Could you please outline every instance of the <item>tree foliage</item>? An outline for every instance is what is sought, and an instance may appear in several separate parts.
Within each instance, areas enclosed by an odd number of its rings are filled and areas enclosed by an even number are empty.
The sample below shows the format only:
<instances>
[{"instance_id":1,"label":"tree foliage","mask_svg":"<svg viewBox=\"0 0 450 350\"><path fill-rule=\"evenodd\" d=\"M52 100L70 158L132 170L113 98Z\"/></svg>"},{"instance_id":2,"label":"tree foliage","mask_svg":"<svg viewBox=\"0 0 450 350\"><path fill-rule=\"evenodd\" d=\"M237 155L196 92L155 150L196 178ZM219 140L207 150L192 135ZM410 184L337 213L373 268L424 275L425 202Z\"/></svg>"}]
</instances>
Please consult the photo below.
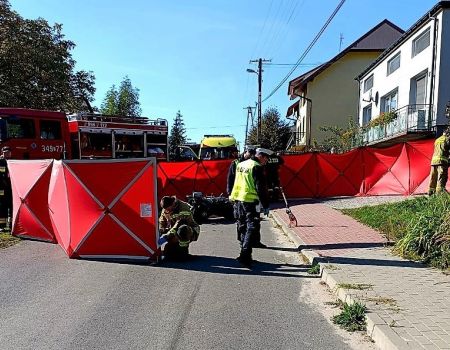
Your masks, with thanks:
<instances>
[{"instance_id":1,"label":"tree foliage","mask_svg":"<svg viewBox=\"0 0 450 350\"><path fill-rule=\"evenodd\" d=\"M276 108L270 107L264 111L261 120L261 134L259 143L257 137L257 125L253 125L250 129L248 137L248 144L259 145L264 148L268 148L274 151L280 151L285 150L287 143L289 139L291 130L287 122L283 121L279 112Z\"/></svg>"},{"instance_id":2,"label":"tree foliage","mask_svg":"<svg viewBox=\"0 0 450 350\"><path fill-rule=\"evenodd\" d=\"M142 112L140 105L139 98L139 89L133 87L130 79L126 76L122 81L118 89L114 85L108 90L104 99L101 106L101 113L109 115L118 115L136 117L140 117Z\"/></svg>"},{"instance_id":3,"label":"tree foliage","mask_svg":"<svg viewBox=\"0 0 450 350\"><path fill-rule=\"evenodd\" d=\"M185 143L186 143L186 130L182 114L178 111L174 119L174 121L170 131L169 142L169 159L175 159L177 155L177 147Z\"/></svg>"},{"instance_id":4,"label":"tree foliage","mask_svg":"<svg viewBox=\"0 0 450 350\"><path fill-rule=\"evenodd\" d=\"M316 144L315 147L317 150L324 151L332 151L338 153L346 152L362 144L362 131L363 131L355 121L353 117L349 116L348 119L347 127L329 126L322 126L318 129L329 134L327 136L322 142L321 145Z\"/></svg>"},{"instance_id":5,"label":"tree foliage","mask_svg":"<svg viewBox=\"0 0 450 350\"><path fill-rule=\"evenodd\" d=\"M35 20L24 19L16 12L12 10L8 0L0 0L0 106L58 110L69 112L76 112L86 110L87 104L93 100L95 76L92 72L74 71L75 62L71 55L71 50L76 46L73 42L65 39L61 24L50 25L45 19L39 18Z\"/></svg>"}]
</instances>

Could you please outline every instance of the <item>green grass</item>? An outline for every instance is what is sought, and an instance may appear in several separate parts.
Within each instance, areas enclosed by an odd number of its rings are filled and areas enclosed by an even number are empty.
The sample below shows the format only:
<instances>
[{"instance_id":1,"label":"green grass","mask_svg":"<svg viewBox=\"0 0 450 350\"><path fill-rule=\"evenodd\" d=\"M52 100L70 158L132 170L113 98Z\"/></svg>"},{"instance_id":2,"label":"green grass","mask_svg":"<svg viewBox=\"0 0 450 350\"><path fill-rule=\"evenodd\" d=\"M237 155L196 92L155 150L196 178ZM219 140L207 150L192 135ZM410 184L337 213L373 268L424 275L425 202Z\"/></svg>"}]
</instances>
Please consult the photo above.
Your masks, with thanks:
<instances>
[{"instance_id":1,"label":"green grass","mask_svg":"<svg viewBox=\"0 0 450 350\"><path fill-rule=\"evenodd\" d=\"M395 242L394 251L405 258L422 261L432 266L447 269L450 265L450 194L441 194L429 197L420 197L400 202L375 206L367 206L359 208L341 210L346 214L366 225L376 229L385 235L390 240Z\"/></svg>"},{"instance_id":2,"label":"green grass","mask_svg":"<svg viewBox=\"0 0 450 350\"><path fill-rule=\"evenodd\" d=\"M316 275L320 274L320 265L316 263L317 264L313 264L307 271L308 274Z\"/></svg>"},{"instance_id":3,"label":"green grass","mask_svg":"<svg viewBox=\"0 0 450 350\"><path fill-rule=\"evenodd\" d=\"M20 240L19 238L12 236L8 233L0 233L0 248L5 248L13 245L19 242Z\"/></svg>"},{"instance_id":4,"label":"green grass","mask_svg":"<svg viewBox=\"0 0 450 350\"><path fill-rule=\"evenodd\" d=\"M345 289L362 290L366 290L374 288L372 284L356 283L350 284L352 283L340 283L336 286L339 288Z\"/></svg>"},{"instance_id":5,"label":"green grass","mask_svg":"<svg viewBox=\"0 0 450 350\"><path fill-rule=\"evenodd\" d=\"M366 328L366 318L365 320L366 307L363 303L356 302L350 305L346 303L343 304L342 311L340 314L333 316L332 321L336 324L350 332L357 331L364 331Z\"/></svg>"}]
</instances>

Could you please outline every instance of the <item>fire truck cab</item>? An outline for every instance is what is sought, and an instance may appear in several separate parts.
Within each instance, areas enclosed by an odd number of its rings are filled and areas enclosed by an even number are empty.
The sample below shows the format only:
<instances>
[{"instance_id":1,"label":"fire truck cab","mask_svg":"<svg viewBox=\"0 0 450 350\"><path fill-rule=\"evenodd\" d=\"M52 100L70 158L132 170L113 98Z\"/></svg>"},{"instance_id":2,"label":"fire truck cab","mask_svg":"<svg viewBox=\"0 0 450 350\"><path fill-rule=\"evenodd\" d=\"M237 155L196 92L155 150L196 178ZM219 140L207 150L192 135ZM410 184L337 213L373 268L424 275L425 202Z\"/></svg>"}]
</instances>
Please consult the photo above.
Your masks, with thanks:
<instances>
[{"instance_id":1,"label":"fire truck cab","mask_svg":"<svg viewBox=\"0 0 450 350\"><path fill-rule=\"evenodd\" d=\"M70 145L67 141L69 138L69 133L68 122L65 114L60 112L46 111L17 108L0 108L0 148L7 145L11 148L11 157L15 159L42 159L49 158L60 159L70 157L71 153Z\"/></svg>"},{"instance_id":2,"label":"fire truck cab","mask_svg":"<svg viewBox=\"0 0 450 350\"><path fill-rule=\"evenodd\" d=\"M136 118L116 116L108 116L96 114L76 114L67 116L65 113L59 112L17 108L0 108L0 148L8 145L11 149L11 158L16 159L83 159L155 157L159 160L167 160L168 154L168 122L164 119L151 120L143 117Z\"/></svg>"},{"instance_id":3,"label":"fire truck cab","mask_svg":"<svg viewBox=\"0 0 450 350\"><path fill-rule=\"evenodd\" d=\"M138 117L134 118L130 117L114 116L83 113L85 114L76 114L68 116L72 152L73 158L85 159L112 158L132 158L155 157L159 160L167 160L168 154L167 150L168 138L168 122L164 119L151 120L143 117Z\"/></svg>"}]
</instances>

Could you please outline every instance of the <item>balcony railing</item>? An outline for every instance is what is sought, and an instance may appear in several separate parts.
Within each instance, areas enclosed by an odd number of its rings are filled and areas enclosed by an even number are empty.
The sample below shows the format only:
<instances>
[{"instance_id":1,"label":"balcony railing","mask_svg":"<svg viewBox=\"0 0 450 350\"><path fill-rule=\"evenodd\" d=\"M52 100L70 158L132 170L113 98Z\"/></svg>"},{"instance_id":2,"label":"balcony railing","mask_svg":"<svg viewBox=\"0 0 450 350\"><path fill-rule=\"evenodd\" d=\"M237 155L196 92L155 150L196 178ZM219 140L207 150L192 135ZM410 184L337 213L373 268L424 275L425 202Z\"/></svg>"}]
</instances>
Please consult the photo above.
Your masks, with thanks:
<instances>
[{"instance_id":1,"label":"balcony railing","mask_svg":"<svg viewBox=\"0 0 450 350\"><path fill-rule=\"evenodd\" d=\"M287 150L294 146L303 145L306 143L306 133L304 132L291 132L291 134L286 147Z\"/></svg>"},{"instance_id":2,"label":"balcony railing","mask_svg":"<svg viewBox=\"0 0 450 350\"><path fill-rule=\"evenodd\" d=\"M432 110L431 105L420 104L422 105L408 105L394 111L397 116L394 120L386 124L371 127L364 131L362 137L363 144L370 144L392 138L411 133L428 132L432 130L436 123L433 113L429 114Z\"/></svg>"}]
</instances>

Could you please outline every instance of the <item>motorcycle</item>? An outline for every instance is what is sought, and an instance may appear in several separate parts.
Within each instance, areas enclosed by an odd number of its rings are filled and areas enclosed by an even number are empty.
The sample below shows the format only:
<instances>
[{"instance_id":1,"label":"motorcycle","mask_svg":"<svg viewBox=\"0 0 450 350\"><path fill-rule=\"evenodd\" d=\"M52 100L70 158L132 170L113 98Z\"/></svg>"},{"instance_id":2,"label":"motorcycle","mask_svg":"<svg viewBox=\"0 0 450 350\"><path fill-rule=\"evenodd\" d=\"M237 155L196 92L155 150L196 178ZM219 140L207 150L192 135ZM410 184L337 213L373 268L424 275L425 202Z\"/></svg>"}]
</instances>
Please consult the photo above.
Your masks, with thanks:
<instances>
[{"instance_id":1,"label":"motorcycle","mask_svg":"<svg viewBox=\"0 0 450 350\"><path fill-rule=\"evenodd\" d=\"M234 219L233 205L232 204L227 197L222 196L222 194L218 196L204 196L202 192L193 192L192 195L186 196L187 202L191 205L192 209L191 209L194 219L198 223L202 223L206 221L210 216L216 216L223 217L228 220Z\"/></svg>"}]
</instances>

